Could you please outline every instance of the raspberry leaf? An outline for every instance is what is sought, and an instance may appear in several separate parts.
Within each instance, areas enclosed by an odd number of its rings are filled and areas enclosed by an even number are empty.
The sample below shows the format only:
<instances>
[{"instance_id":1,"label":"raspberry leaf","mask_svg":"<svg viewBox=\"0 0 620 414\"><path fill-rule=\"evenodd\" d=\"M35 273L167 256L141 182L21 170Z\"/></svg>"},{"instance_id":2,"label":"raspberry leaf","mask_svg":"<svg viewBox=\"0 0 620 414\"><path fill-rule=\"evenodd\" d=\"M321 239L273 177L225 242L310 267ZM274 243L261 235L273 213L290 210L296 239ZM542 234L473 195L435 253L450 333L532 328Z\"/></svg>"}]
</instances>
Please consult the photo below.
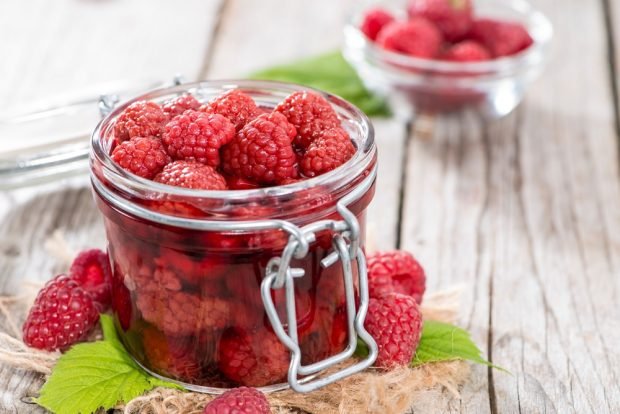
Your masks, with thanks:
<instances>
[{"instance_id":1,"label":"raspberry leaf","mask_svg":"<svg viewBox=\"0 0 620 414\"><path fill-rule=\"evenodd\" d=\"M387 116L391 113L385 101L367 90L353 68L344 59L340 52L329 53L300 60L284 65L272 67L255 73L249 76L255 79L280 81L296 83L326 91L342 97L357 106L369 116Z\"/></svg>"},{"instance_id":2,"label":"raspberry leaf","mask_svg":"<svg viewBox=\"0 0 620 414\"><path fill-rule=\"evenodd\" d=\"M126 402L156 387L181 388L174 384L152 377L142 370L124 349L115 331L112 318L106 315L101 315L101 324L105 340L89 343L78 344L61 356L53 370L52 374L41 390L40 395L34 402L56 414L68 414L96 412L99 408L110 409L122 402Z\"/></svg>"},{"instance_id":3,"label":"raspberry leaf","mask_svg":"<svg viewBox=\"0 0 620 414\"><path fill-rule=\"evenodd\" d=\"M470 334L462 328L446 323L434 321L425 321L422 334L421 339L411 364L413 367L432 362L456 360L466 360L506 371L502 368L494 365L481 356L481 351L472 340Z\"/></svg>"}]
</instances>

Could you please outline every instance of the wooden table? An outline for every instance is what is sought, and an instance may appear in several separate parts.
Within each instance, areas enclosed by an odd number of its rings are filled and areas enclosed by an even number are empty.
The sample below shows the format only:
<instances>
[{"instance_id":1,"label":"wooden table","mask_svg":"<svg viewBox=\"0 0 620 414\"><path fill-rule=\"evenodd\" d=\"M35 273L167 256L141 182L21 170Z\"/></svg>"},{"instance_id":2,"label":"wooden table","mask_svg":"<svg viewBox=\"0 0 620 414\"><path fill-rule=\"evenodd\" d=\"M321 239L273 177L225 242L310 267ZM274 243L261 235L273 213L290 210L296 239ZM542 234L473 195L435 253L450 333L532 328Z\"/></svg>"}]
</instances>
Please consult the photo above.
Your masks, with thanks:
<instances>
[{"instance_id":1,"label":"wooden table","mask_svg":"<svg viewBox=\"0 0 620 414\"><path fill-rule=\"evenodd\" d=\"M371 235L378 249L404 248L413 252L426 267L431 291L461 284L464 289L460 324L468 328L491 360L513 372L513 376L476 366L460 400L445 398L445 412L482 413L620 413L620 216L618 76L620 49L620 3L612 0L533 0L554 22L556 35L551 62L544 76L530 89L524 103L514 113L498 121L486 122L471 114L418 118L408 124L394 120L376 120L380 157L379 194L369 213ZM342 25L353 0L288 1L284 0L188 0L181 2L89 0L23 1L0 2L0 108L108 80L149 78L166 79L180 71L190 79L241 77L253 69L340 47ZM43 247L43 242L55 229L62 229L69 243L76 248L103 245L104 239L100 217L92 202L86 176L59 183L0 194L0 292L18 293L25 280L44 280L60 269ZM37 392L41 379L0 366L0 413L26 413L37 409L20 401L20 397Z\"/></svg>"}]
</instances>

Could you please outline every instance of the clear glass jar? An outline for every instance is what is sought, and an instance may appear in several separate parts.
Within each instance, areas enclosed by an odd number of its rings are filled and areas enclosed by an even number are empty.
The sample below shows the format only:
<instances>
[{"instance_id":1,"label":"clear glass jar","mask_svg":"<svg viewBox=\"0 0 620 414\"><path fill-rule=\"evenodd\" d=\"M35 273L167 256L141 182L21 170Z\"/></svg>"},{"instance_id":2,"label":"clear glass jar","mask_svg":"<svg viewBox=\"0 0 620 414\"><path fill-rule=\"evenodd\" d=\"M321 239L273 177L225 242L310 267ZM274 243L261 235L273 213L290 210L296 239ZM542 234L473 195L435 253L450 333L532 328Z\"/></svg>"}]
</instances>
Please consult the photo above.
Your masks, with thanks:
<instances>
[{"instance_id":1,"label":"clear glass jar","mask_svg":"<svg viewBox=\"0 0 620 414\"><path fill-rule=\"evenodd\" d=\"M256 81L229 81L186 84L150 92L114 108L94 131L92 140L91 175L96 202L103 214L113 272L113 308L120 337L128 351L144 368L156 375L181 382L188 388L205 392L215 392L240 384L278 390L288 382L297 391L307 391L369 366L374 356L337 375L311 382L313 376L324 368L352 356L358 335L374 346L362 327L368 299L363 251L366 208L373 197L377 158L373 128L366 116L354 106L335 96L323 94L335 109L358 150L353 158L340 168L320 176L290 185L252 190L220 191L191 190L164 185L138 177L118 167L109 157L113 144L112 131L116 118L131 102L144 99L159 102L189 92L202 101L207 101L229 89L238 88L253 97L260 107L272 108L292 92L306 88L288 84Z\"/></svg>"},{"instance_id":2,"label":"clear glass jar","mask_svg":"<svg viewBox=\"0 0 620 414\"><path fill-rule=\"evenodd\" d=\"M482 62L455 62L415 57L384 50L368 40L359 28L363 14L369 6L368 2L358 2L358 8L345 28L344 55L370 90L389 98L395 111L407 117L413 112L447 112L468 108L475 108L485 115L495 117L506 115L520 103L527 87L541 72L547 57L549 44L553 33L551 24L545 16L523 0L475 0L475 13L477 17L494 18L522 23L535 41L533 45L516 55ZM383 7L398 18L406 19L406 0L383 0L371 4Z\"/></svg>"}]
</instances>

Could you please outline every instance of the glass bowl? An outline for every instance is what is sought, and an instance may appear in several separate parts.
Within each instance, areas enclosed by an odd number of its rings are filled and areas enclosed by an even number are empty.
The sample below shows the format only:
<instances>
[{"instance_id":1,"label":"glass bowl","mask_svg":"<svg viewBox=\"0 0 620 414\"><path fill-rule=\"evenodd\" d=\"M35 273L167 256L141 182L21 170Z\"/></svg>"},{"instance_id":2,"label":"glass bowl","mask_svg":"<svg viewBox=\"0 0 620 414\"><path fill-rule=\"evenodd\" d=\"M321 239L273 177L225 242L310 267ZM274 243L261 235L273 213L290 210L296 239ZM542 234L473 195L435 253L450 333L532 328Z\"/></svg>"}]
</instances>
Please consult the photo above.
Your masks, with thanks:
<instances>
[{"instance_id":1,"label":"glass bowl","mask_svg":"<svg viewBox=\"0 0 620 414\"><path fill-rule=\"evenodd\" d=\"M474 107L486 116L499 117L510 113L520 102L528 85L540 74L544 66L553 32L551 23L544 15L523 0L475 0L475 17L494 18L522 23L528 30L534 41L532 46L515 55L482 62L454 62L414 57L385 50L374 44L359 29L364 11L370 7L368 3L356 10L344 30L345 40L343 54L369 89L387 98L396 114L408 116L416 112L447 112ZM381 6L398 18L406 19L406 0L388 0L372 3L373 6Z\"/></svg>"},{"instance_id":2,"label":"glass bowl","mask_svg":"<svg viewBox=\"0 0 620 414\"><path fill-rule=\"evenodd\" d=\"M272 108L293 92L309 89L290 84L243 80L202 82L155 90L115 107L92 133L91 174L95 200L103 215L113 272L112 307L118 333L129 354L152 375L181 383L185 388L201 392L217 393L238 385L259 387L268 392L290 385L296 391L307 392L368 367L377 355L313 381L326 368L349 359L355 350L359 335L376 351L376 347L363 329L368 296L363 255L366 209L374 194L377 157L372 124L359 109L335 96L324 93L358 150L345 165L317 177L284 186L245 190L223 191L193 190L169 186L135 176L116 165L109 156L114 142L113 127L120 113L136 100L164 101L188 92L204 103L234 88L251 96L262 109Z\"/></svg>"}]
</instances>

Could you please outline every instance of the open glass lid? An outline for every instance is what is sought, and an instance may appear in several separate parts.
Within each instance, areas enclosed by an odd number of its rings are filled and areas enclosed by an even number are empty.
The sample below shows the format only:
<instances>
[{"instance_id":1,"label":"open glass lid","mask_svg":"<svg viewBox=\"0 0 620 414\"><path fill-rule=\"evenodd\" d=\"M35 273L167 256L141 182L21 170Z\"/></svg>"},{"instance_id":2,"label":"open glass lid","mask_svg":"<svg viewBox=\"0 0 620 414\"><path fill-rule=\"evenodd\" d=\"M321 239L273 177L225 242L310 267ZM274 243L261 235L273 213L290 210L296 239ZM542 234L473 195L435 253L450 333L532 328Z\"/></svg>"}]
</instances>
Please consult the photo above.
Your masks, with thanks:
<instances>
[{"instance_id":1,"label":"open glass lid","mask_svg":"<svg viewBox=\"0 0 620 414\"><path fill-rule=\"evenodd\" d=\"M71 95L59 96L28 108L22 108L0 114L0 190L15 188L75 175L84 174L88 169L88 158L91 133L101 118L100 97L104 95L111 100L125 100L149 90L170 85L170 82L135 82L124 81L108 84L98 85ZM182 80L178 77L173 80L176 85Z\"/></svg>"}]
</instances>

